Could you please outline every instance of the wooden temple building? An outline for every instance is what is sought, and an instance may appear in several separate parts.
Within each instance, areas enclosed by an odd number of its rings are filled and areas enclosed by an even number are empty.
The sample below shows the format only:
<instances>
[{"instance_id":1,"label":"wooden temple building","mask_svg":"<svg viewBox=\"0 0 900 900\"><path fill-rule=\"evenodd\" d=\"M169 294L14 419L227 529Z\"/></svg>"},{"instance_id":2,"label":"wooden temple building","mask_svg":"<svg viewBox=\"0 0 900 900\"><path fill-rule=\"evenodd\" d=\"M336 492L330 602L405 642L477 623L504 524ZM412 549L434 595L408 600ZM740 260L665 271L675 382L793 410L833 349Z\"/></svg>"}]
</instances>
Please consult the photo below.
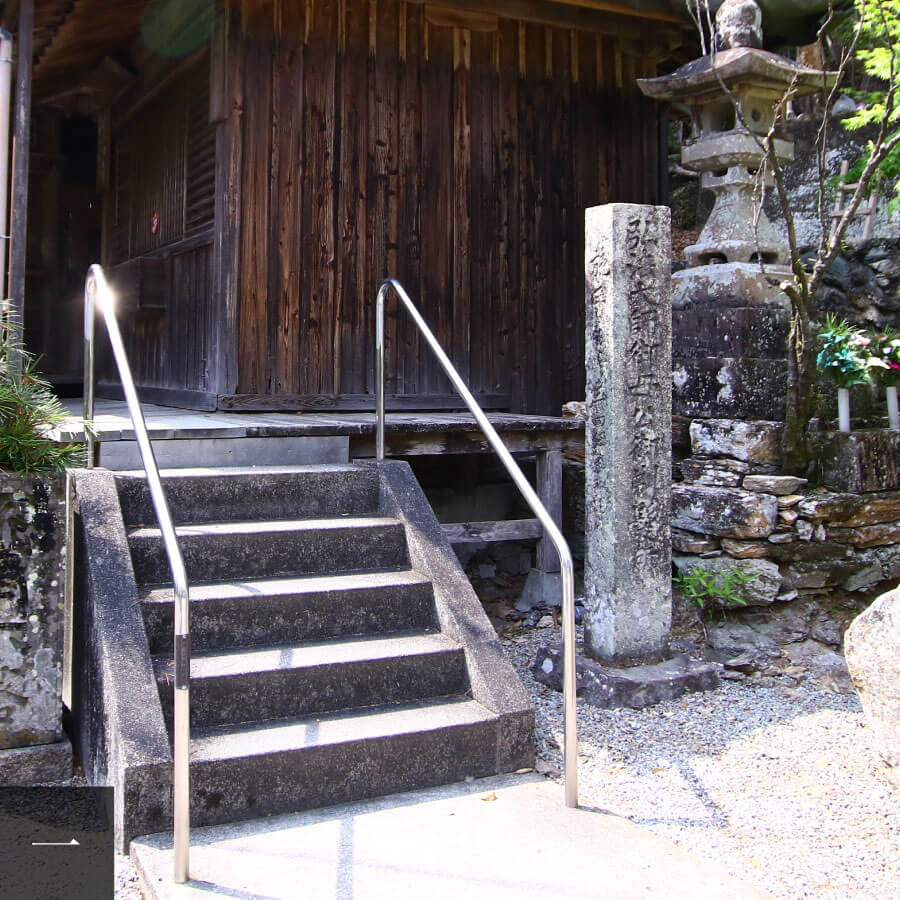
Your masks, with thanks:
<instances>
[{"instance_id":1,"label":"wooden temple building","mask_svg":"<svg viewBox=\"0 0 900 900\"><path fill-rule=\"evenodd\" d=\"M433 3L394 0L9 0L2 11L18 60L13 113L31 152L14 163L10 297L24 313L26 341L59 388L80 389L82 288L88 264L101 260L119 294L119 318L142 397L149 402L195 410L272 411L353 411L373 409L374 298L381 279L393 275L405 285L473 391L489 410L558 416L561 402L584 397L583 210L606 202L665 203L666 133L663 108L640 94L634 80L671 67L691 30L667 0L445 0ZM406 411L452 409L460 405L408 317L388 304L387 408ZM113 398L118 390L111 362L101 361L99 395Z\"/></svg>"}]
</instances>

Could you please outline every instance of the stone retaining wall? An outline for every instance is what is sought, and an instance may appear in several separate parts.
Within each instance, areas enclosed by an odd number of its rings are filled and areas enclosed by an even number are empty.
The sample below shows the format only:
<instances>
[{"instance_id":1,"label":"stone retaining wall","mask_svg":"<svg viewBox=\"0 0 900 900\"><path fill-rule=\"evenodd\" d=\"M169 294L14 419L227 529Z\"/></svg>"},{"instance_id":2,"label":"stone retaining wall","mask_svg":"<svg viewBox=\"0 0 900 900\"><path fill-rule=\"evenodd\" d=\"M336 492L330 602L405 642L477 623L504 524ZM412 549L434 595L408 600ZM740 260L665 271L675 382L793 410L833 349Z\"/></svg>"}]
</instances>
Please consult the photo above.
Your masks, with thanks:
<instances>
[{"instance_id":1,"label":"stone retaining wall","mask_svg":"<svg viewBox=\"0 0 900 900\"><path fill-rule=\"evenodd\" d=\"M831 312L860 326L880 328L887 326L900 327L900 239L880 239L847 246L835 260L824 279L823 285L816 296L816 305L821 314Z\"/></svg>"},{"instance_id":2,"label":"stone retaining wall","mask_svg":"<svg viewBox=\"0 0 900 900\"><path fill-rule=\"evenodd\" d=\"M860 604L900 580L900 490L853 493L810 488L803 479L779 474L777 448L782 424L773 422L736 422L724 420L698 420L690 423L691 455L675 465L682 480L674 486L672 502L673 563L683 575L699 570L723 577L737 570L752 579L734 593L743 599L732 606L764 607L801 600L814 600L826 608L836 608L830 643L839 643L840 631Z\"/></svg>"},{"instance_id":3,"label":"stone retaining wall","mask_svg":"<svg viewBox=\"0 0 900 900\"><path fill-rule=\"evenodd\" d=\"M61 673L62 659L65 533L64 500L64 478L25 477L0 473L0 750L48 744L62 740L61 713Z\"/></svg>"}]
</instances>

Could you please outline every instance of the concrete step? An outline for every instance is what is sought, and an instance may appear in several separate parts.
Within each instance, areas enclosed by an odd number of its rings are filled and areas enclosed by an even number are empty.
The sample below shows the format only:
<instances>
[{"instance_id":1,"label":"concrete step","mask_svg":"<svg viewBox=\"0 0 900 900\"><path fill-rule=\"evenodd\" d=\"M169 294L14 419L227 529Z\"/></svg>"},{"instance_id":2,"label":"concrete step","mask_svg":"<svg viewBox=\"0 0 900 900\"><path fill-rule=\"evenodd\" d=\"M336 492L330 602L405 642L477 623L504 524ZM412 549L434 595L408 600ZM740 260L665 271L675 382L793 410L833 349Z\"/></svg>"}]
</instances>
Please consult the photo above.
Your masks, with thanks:
<instances>
[{"instance_id":1,"label":"concrete step","mask_svg":"<svg viewBox=\"0 0 900 900\"><path fill-rule=\"evenodd\" d=\"M237 652L194 655L191 661L191 725L199 727L276 719L417 700L464 693L469 686L462 647L441 634L408 634L382 637L360 637L294 645L284 645ZM166 654L153 660L165 718L171 721L173 700L174 662Z\"/></svg>"},{"instance_id":2,"label":"concrete step","mask_svg":"<svg viewBox=\"0 0 900 900\"><path fill-rule=\"evenodd\" d=\"M162 472L163 484L173 520L178 524L210 522L318 518L371 515L377 511L379 499L378 475L374 469L347 465L309 467L202 469L182 469ZM115 475L124 520L127 527L158 525L143 471Z\"/></svg>"},{"instance_id":3,"label":"concrete step","mask_svg":"<svg viewBox=\"0 0 900 900\"><path fill-rule=\"evenodd\" d=\"M441 699L364 710L197 730L191 742L191 822L196 825L214 824L330 805L459 781L497 771L498 718L474 700Z\"/></svg>"},{"instance_id":4,"label":"concrete step","mask_svg":"<svg viewBox=\"0 0 900 900\"><path fill-rule=\"evenodd\" d=\"M409 566L404 527L397 519L372 517L212 523L176 527L176 532L190 581L250 579L285 575L316 574L395 569ZM139 584L163 584L172 580L159 528L134 528L128 536L136 579Z\"/></svg>"},{"instance_id":5,"label":"concrete step","mask_svg":"<svg viewBox=\"0 0 900 900\"><path fill-rule=\"evenodd\" d=\"M343 636L437 629L432 583L413 569L387 572L369 572L345 575L252 579L222 583L190 584L191 645L195 652L233 649L282 641L289 643ZM173 592L171 587L145 589L140 596L151 654L170 652L173 642Z\"/></svg>"}]
</instances>

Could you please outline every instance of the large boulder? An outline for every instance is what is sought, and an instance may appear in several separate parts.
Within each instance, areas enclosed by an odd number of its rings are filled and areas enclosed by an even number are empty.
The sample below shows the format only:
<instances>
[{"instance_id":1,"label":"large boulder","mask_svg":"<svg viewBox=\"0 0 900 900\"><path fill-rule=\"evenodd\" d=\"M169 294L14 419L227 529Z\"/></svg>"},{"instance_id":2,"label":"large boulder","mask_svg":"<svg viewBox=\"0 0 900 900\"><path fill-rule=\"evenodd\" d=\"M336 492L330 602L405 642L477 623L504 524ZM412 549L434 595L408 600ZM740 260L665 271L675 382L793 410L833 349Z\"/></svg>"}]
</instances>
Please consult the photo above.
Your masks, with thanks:
<instances>
[{"instance_id":1,"label":"large boulder","mask_svg":"<svg viewBox=\"0 0 900 900\"><path fill-rule=\"evenodd\" d=\"M900 788L900 587L878 597L870 607L853 621L844 638L846 662L872 731L875 745L889 768L889 772L895 784Z\"/></svg>"}]
</instances>

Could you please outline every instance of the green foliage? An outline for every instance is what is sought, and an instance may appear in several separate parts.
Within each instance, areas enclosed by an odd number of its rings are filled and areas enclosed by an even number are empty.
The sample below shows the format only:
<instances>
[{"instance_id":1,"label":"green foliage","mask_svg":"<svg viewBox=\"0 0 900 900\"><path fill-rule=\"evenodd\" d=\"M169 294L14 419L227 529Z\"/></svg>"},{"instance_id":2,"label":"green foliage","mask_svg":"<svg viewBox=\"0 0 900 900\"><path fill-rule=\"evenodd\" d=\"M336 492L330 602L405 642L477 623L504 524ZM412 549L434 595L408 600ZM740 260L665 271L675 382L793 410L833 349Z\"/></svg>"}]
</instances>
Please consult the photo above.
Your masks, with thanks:
<instances>
[{"instance_id":1,"label":"green foliage","mask_svg":"<svg viewBox=\"0 0 900 900\"><path fill-rule=\"evenodd\" d=\"M859 329L852 326L847 322L829 314L826 318L824 329L818 333L823 346L817 357L817 368L834 382L838 388L850 388L857 385L871 385L871 370L879 365L869 354L870 339Z\"/></svg>"},{"instance_id":2,"label":"green foliage","mask_svg":"<svg viewBox=\"0 0 900 900\"><path fill-rule=\"evenodd\" d=\"M859 38L855 56L863 71L875 84L866 91L849 91L861 105L856 114L842 121L845 127L854 130L886 124L886 143L900 132L900 109L893 94L900 82L900 0L855 0L856 17L847 25L848 29L859 25ZM878 166L877 171L886 185L894 184L894 198L892 202L892 213L900 204L900 143L892 147ZM873 145L870 141L867 153L854 165L849 174L849 181L858 180L873 151Z\"/></svg>"},{"instance_id":3,"label":"green foliage","mask_svg":"<svg viewBox=\"0 0 900 900\"><path fill-rule=\"evenodd\" d=\"M0 324L0 471L23 474L59 472L68 467L81 464L83 460L83 448L76 444L60 444L47 438L48 430L65 419L66 413L48 385L37 372L34 357L22 348L17 329L7 322ZM21 359L21 373L17 376L13 374L12 360L15 355Z\"/></svg>"},{"instance_id":4,"label":"green foliage","mask_svg":"<svg viewBox=\"0 0 900 900\"><path fill-rule=\"evenodd\" d=\"M703 610L709 602L718 606L729 607L748 603L739 591L755 579L757 575L750 575L737 568L725 574L711 572L695 566L686 574L680 572L674 576L674 582L682 591L687 599Z\"/></svg>"}]
</instances>

